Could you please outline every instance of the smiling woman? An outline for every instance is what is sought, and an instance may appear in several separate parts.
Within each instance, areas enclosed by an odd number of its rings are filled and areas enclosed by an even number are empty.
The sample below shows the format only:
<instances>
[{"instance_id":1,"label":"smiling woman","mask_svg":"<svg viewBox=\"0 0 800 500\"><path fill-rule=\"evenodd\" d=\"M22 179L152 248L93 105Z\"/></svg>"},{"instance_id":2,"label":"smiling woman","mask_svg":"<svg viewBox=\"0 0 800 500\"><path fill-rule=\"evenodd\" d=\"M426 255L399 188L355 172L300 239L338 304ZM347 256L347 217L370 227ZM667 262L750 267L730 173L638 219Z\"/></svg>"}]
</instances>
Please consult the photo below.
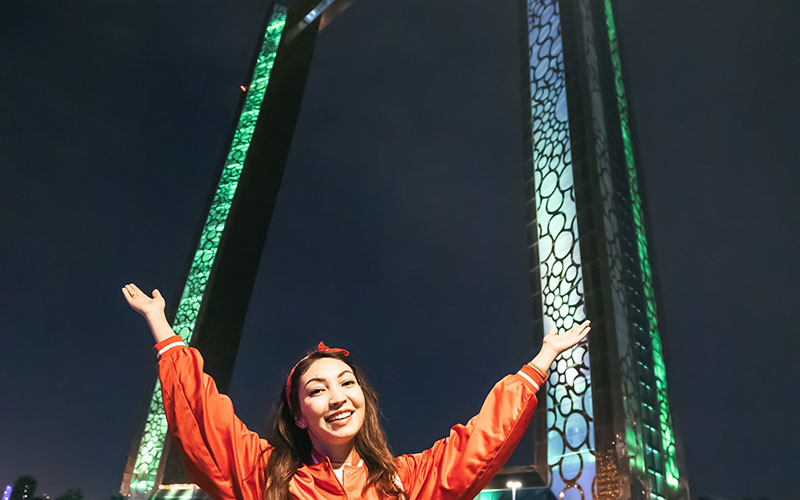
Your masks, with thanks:
<instances>
[{"instance_id":1,"label":"smiling woman","mask_svg":"<svg viewBox=\"0 0 800 500\"><path fill-rule=\"evenodd\" d=\"M347 350L327 348L321 341L317 350L300 360L291 371L280 397L269 441L271 446L266 468L266 499L285 499L287 491L292 492L291 481L303 464L323 465L323 470L330 470L345 490L361 493L373 488L381 498L404 497L396 481L397 469L380 425L377 395L358 366L353 363Z\"/></svg>"},{"instance_id":2,"label":"smiling woman","mask_svg":"<svg viewBox=\"0 0 800 500\"><path fill-rule=\"evenodd\" d=\"M310 500L354 498L377 499L473 499L503 465L523 435L536 407L536 393L546 378L546 371L557 355L584 339L590 329L588 320L559 335L553 330L544 339L541 352L514 375L505 376L491 391L478 414L465 425L454 425L449 435L421 453L392 457L380 426L377 395L345 349L332 349L320 343L317 350L302 358L291 371L281 394L269 442L250 430L235 416L230 399L218 392L212 379L203 372L203 359L197 350L186 347L180 337L174 334L164 315L164 301L157 289L150 297L131 283L121 289L128 303L146 319L156 342L165 411L170 431L182 445L190 478L215 499L268 500L300 499Z\"/></svg>"}]
</instances>

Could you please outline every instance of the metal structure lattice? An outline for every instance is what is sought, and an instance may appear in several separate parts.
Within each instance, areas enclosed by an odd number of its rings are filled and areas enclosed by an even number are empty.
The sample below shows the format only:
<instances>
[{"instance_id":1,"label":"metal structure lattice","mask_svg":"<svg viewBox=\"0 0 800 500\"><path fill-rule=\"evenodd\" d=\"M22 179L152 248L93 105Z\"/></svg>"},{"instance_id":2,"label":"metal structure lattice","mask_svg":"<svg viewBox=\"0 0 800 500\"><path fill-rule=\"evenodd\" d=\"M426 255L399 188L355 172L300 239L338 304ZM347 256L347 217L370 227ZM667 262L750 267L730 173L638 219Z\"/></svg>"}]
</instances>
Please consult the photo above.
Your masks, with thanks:
<instances>
[{"instance_id":1,"label":"metal structure lattice","mask_svg":"<svg viewBox=\"0 0 800 500\"><path fill-rule=\"evenodd\" d=\"M598 457L598 475L607 479L602 486L598 484L597 496L608 495L618 497L625 491L654 483L658 478L647 470L645 450L660 448L660 442L653 441L649 428L658 424L658 417L651 404L654 400L647 387L654 384L652 373L652 358L649 354L650 344L649 335L640 327L647 322L642 312L645 307L640 293L641 283L637 266L638 256L631 213L631 205L628 193L628 175L626 166L610 160L608 128L601 81L598 50L600 45L590 0L578 0L579 14L582 24L583 44L592 120L592 153L594 158L602 210L604 245L606 251L615 337L619 364L621 403L624 420L623 435L617 435L614 445L607 447L606 456ZM642 474L650 475L649 481L642 478ZM620 457L625 463L618 463ZM625 474L633 475L625 479Z\"/></svg>"},{"instance_id":2,"label":"metal structure lattice","mask_svg":"<svg viewBox=\"0 0 800 500\"><path fill-rule=\"evenodd\" d=\"M625 415L625 436L616 436L615 443L606 443L598 447L597 468L597 479L593 493L595 498L606 496L617 498L622 497L623 481L617 456L623 454L632 458L632 463L642 462L642 447L638 434L633 427L640 424L636 414L639 405L635 390L635 370L631 369L631 347L629 327L631 321L627 313L630 306L625 278L627 276L623 250L621 246L624 236L620 229L621 219L614 183L612 164L610 158L599 63L598 46L592 9L590 0L578 0L577 4L581 27L583 46L583 55L586 65L586 82L588 86L591 111L591 136L590 153L593 157L598 174L598 185L602 207L604 243L608 257L608 272L610 280L615 332L618 339L618 355L621 365L623 401L623 411ZM616 442L621 439L627 439L626 448Z\"/></svg>"},{"instance_id":3,"label":"metal structure lattice","mask_svg":"<svg viewBox=\"0 0 800 500\"><path fill-rule=\"evenodd\" d=\"M544 329L566 329L585 318L582 275L577 214L575 200L559 2L555 0L528 0L527 8L531 106L536 233ZM583 343L557 357L552 367L546 390L548 445L548 484L561 499L591 499L595 470L593 414L588 344Z\"/></svg>"},{"instance_id":4,"label":"metal structure lattice","mask_svg":"<svg viewBox=\"0 0 800 500\"><path fill-rule=\"evenodd\" d=\"M658 407L660 426L661 452L665 455L653 463L663 463L664 479L669 487L675 489L679 487L679 475L675 455L676 450L674 433L672 427L667 392L665 367L659 329L653 279L644 224L644 217L632 141L630 121L627 101L611 0L605 0L604 4L611 58L614 74L614 79L625 158L628 175L628 182L632 207L633 222L635 227L639 262L647 316L647 329L650 337ZM660 467L656 467L652 472L656 477L661 474ZM654 449L650 449L648 453L660 453Z\"/></svg>"},{"instance_id":5,"label":"metal structure lattice","mask_svg":"<svg viewBox=\"0 0 800 500\"><path fill-rule=\"evenodd\" d=\"M286 21L287 10L283 6L276 4L269 19L251 81L228 154L199 241L178 306L173 328L186 342L190 342L206 288L249 147L268 84ZM167 430L160 385L157 380L152 397L130 483L131 494L147 494L155 488Z\"/></svg>"}]
</instances>

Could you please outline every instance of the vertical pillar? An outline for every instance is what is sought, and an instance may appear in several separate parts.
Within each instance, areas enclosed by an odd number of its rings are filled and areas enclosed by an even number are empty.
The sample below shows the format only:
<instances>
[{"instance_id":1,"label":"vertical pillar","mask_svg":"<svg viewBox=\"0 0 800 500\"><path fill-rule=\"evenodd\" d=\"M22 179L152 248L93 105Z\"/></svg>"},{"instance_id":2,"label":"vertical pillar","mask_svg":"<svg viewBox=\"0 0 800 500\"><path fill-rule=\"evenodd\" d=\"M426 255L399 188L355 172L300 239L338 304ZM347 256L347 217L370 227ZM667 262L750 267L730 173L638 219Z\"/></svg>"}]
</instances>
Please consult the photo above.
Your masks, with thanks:
<instances>
[{"instance_id":1,"label":"vertical pillar","mask_svg":"<svg viewBox=\"0 0 800 500\"><path fill-rule=\"evenodd\" d=\"M564 330L585 319L584 300L584 284L573 171L562 34L560 6L557 0L528 0L527 4L530 99L530 126L532 155L527 180L529 227L532 243L531 254L537 256L532 265L538 267L539 283L533 283L535 299L542 312L542 330L546 332L553 328ZM547 427L547 480L554 493L565 499L590 498L595 474L594 430L589 348L587 343L582 343L559 356L553 364L546 389Z\"/></svg>"},{"instance_id":2,"label":"vertical pillar","mask_svg":"<svg viewBox=\"0 0 800 500\"><path fill-rule=\"evenodd\" d=\"M272 212L282 176L304 89L319 22L312 22L289 42L282 40L286 26L296 25L302 14L276 3L271 9L238 120L191 262L172 326L183 339L203 352L206 371L214 377L221 390L226 390L230 381L243 324ZM180 457L170 450L159 383L157 381L152 395L143 432L128 460L121 489L122 493L135 498L150 498L161 483L182 483L187 482Z\"/></svg>"}]
</instances>

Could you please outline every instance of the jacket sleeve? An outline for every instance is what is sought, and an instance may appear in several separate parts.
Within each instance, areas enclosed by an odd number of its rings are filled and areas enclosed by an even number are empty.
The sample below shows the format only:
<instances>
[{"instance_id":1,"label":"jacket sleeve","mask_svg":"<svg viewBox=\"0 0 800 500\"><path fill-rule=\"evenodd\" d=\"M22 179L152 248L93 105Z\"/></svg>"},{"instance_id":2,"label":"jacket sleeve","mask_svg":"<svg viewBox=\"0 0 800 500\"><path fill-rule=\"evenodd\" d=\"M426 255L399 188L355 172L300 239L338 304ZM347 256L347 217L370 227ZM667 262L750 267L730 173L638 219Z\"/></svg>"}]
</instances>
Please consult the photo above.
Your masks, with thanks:
<instances>
[{"instance_id":1,"label":"jacket sleeve","mask_svg":"<svg viewBox=\"0 0 800 500\"><path fill-rule=\"evenodd\" d=\"M397 457L398 476L405 492L413 499L439 500L450 499L473 499L507 461L526 430L537 404L536 393L544 381L541 375L526 364L517 374L507 376L497 383L487 397L478 414L465 425L458 424L452 427L449 436L436 442L433 447L421 453Z\"/></svg>"},{"instance_id":2,"label":"jacket sleeve","mask_svg":"<svg viewBox=\"0 0 800 500\"><path fill-rule=\"evenodd\" d=\"M170 434L176 438L184 453L186 466L190 479L216 500L243 499L260 499L264 476L263 468L267 461L270 448L267 442L251 431L236 417L231 400L219 392L213 379L203 372L203 358L196 349L186 347L179 336L174 336L155 345L160 357L158 365L164 406Z\"/></svg>"}]
</instances>

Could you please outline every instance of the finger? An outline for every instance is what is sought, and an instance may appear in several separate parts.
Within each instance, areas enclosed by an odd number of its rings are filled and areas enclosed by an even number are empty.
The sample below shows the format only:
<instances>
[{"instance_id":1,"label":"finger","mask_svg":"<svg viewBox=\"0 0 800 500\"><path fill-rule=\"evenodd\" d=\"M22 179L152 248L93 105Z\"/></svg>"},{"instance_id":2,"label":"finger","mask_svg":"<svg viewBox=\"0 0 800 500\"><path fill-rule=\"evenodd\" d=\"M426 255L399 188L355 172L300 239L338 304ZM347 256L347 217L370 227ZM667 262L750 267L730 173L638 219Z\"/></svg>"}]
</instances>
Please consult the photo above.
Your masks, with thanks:
<instances>
[{"instance_id":1,"label":"finger","mask_svg":"<svg viewBox=\"0 0 800 500\"><path fill-rule=\"evenodd\" d=\"M591 321L587 320L575 326L574 325L573 329L576 333L580 334L581 333L587 329L590 329L591 325Z\"/></svg>"},{"instance_id":2,"label":"finger","mask_svg":"<svg viewBox=\"0 0 800 500\"><path fill-rule=\"evenodd\" d=\"M160 292L158 289L154 289L152 292L153 299L154 298L160 298L161 296Z\"/></svg>"},{"instance_id":3,"label":"finger","mask_svg":"<svg viewBox=\"0 0 800 500\"><path fill-rule=\"evenodd\" d=\"M127 285L127 289L131 297L131 299L136 300L140 299L143 296L147 297L146 296L135 284L132 283Z\"/></svg>"},{"instance_id":4,"label":"finger","mask_svg":"<svg viewBox=\"0 0 800 500\"><path fill-rule=\"evenodd\" d=\"M128 288L123 287L122 289L123 295L126 300L129 304L131 304L133 299L130 293L127 289Z\"/></svg>"}]
</instances>

